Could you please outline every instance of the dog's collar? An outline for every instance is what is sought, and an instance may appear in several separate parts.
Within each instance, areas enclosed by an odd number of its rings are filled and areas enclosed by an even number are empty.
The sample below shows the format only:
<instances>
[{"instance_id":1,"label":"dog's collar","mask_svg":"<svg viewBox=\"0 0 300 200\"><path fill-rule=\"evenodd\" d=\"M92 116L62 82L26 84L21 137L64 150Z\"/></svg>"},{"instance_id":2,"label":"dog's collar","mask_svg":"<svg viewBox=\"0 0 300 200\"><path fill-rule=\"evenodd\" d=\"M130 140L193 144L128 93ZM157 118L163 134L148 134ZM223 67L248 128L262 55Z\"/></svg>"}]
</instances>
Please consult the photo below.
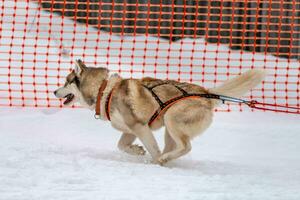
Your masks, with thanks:
<instances>
[{"instance_id":1,"label":"dog's collar","mask_svg":"<svg viewBox=\"0 0 300 200\"><path fill-rule=\"evenodd\" d=\"M107 82L107 80L103 80L103 81L99 89L96 103L95 111L95 115L94 115L96 119L99 119L101 114L100 108L101 106L101 99L103 95L103 93L107 85L108 80Z\"/></svg>"}]
</instances>

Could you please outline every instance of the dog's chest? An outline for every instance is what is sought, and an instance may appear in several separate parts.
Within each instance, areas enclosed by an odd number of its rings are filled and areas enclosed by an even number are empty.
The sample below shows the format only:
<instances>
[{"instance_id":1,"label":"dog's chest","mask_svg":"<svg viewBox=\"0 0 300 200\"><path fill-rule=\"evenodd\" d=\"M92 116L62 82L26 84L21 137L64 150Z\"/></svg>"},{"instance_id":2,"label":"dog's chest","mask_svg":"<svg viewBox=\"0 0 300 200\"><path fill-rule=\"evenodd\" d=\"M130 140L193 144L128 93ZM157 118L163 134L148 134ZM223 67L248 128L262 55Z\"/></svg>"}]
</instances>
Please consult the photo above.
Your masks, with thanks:
<instances>
[{"instance_id":1,"label":"dog's chest","mask_svg":"<svg viewBox=\"0 0 300 200\"><path fill-rule=\"evenodd\" d=\"M115 110L111 115L111 125L118 130L124 132L129 133L133 132L131 130L126 124L123 117L118 110Z\"/></svg>"}]
</instances>

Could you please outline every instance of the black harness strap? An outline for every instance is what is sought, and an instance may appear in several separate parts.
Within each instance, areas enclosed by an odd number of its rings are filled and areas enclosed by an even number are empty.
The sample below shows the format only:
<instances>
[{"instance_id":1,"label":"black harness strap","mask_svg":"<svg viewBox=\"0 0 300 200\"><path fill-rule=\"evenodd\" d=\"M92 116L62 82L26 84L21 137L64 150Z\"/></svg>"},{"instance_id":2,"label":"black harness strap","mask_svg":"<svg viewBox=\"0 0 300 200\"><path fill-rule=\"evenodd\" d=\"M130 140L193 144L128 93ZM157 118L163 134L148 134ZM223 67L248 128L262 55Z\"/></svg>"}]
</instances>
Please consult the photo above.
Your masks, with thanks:
<instances>
[{"instance_id":1,"label":"black harness strap","mask_svg":"<svg viewBox=\"0 0 300 200\"><path fill-rule=\"evenodd\" d=\"M162 82L150 87L143 85L145 87L150 90L154 89L154 88L162 85L171 84L167 81L163 82Z\"/></svg>"},{"instance_id":2,"label":"black harness strap","mask_svg":"<svg viewBox=\"0 0 300 200\"><path fill-rule=\"evenodd\" d=\"M185 96L189 95L185 90L178 86L174 85L179 91L181 91L183 96Z\"/></svg>"},{"instance_id":3,"label":"black harness strap","mask_svg":"<svg viewBox=\"0 0 300 200\"><path fill-rule=\"evenodd\" d=\"M171 104L172 104L181 99L189 97L205 97L210 98L208 97L212 95L210 94L188 94L185 90L180 87L176 85L174 85L169 82L163 82L150 87L143 85L152 95L159 105L160 107L161 108L157 109L150 119L148 123L150 125L152 124L155 119L159 116L159 114ZM165 84L169 84L173 86L179 90L180 92L181 90L182 95L171 99L165 102L162 102L160 98L158 96L153 90L155 88L162 85L167 85Z\"/></svg>"},{"instance_id":4,"label":"black harness strap","mask_svg":"<svg viewBox=\"0 0 300 200\"><path fill-rule=\"evenodd\" d=\"M161 107L163 107L164 104L160 99L155 93L153 90L155 87L160 86L158 85L151 87L148 88L147 86L143 85L143 87L144 87L150 91L152 95L160 106ZM159 84L162 85L164 84Z\"/></svg>"},{"instance_id":5,"label":"black harness strap","mask_svg":"<svg viewBox=\"0 0 300 200\"><path fill-rule=\"evenodd\" d=\"M220 100L224 103L226 101L228 101L238 103L244 103L248 105L249 105L250 102L245 100L240 99L226 96L222 95L213 94L209 93L200 94L194 93L190 94L180 87L169 82L165 82L149 87L143 84L143 88L144 87L150 91L152 95L155 99L161 108L157 109L150 119L148 123L149 126L155 121L162 111L170 106L176 102L182 99L186 98L190 98L195 97L213 99ZM157 96L153 90L154 88L158 86L165 85L165 84L169 84L175 87L180 91L181 91L182 95L179 96L171 99L165 102L162 102L158 96Z\"/></svg>"}]
</instances>

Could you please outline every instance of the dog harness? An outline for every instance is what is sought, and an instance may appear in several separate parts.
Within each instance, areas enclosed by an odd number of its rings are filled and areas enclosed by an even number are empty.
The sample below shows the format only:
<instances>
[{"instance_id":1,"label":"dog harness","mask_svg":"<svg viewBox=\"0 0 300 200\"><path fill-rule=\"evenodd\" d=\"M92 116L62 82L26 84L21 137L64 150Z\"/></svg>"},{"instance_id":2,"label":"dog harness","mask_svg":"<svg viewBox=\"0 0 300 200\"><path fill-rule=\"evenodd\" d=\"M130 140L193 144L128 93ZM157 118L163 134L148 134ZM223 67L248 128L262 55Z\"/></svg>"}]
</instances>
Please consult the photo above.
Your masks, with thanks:
<instances>
[{"instance_id":1,"label":"dog harness","mask_svg":"<svg viewBox=\"0 0 300 200\"><path fill-rule=\"evenodd\" d=\"M204 98L220 100L224 103L225 101L229 101L239 103L246 103L247 101L226 96L208 93L189 93L182 88L168 81L164 81L153 86L148 86L144 84L143 83L143 87L147 89L152 95L154 99L155 99L159 106L159 107L154 113L150 119L148 123L149 126L165 111L171 106L181 100L187 99L190 98ZM168 85L166 84L174 86L175 88L181 92L181 95L170 99L165 102L162 101L159 97L154 91L154 88L159 87L157 86ZM101 114L100 110L101 104L101 99L103 95L103 93L107 85L107 80L104 80L99 89L96 105L95 112L95 118L99 120ZM110 91L105 101L105 113L108 120L110 121L110 107L113 94L115 87Z\"/></svg>"},{"instance_id":2,"label":"dog harness","mask_svg":"<svg viewBox=\"0 0 300 200\"><path fill-rule=\"evenodd\" d=\"M163 82L150 87L145 85L142 86L147 89L152 95L159 105L160 106L155 112L150 119L148 123L149 126L166 110L171 106L181 100L187 99L190 98L203 98L219 99L219 95L212 94L208 93L200 93L202 94L196 93L189 93L182 88L177 85L170 83L172 82L167 81L165 82ZM166 84L174 86L175 88L181 92L181 95L170 99L165 102L161 101L161 100L158 96L153 90L157 87L163 85L168 85Z\"/></svg>"},{"instance_id":3,"label":"dog harness","mask_svg":"<svg viewBox=\"0 0 300 200\"><path fill-rule=\"evenodd\" d=\"M143 83L143 87L147 89L152 95L157 102L159 107L154 113L150 119L148 123L149 127L161 114L161 113L177 102L189 98L204 98L220 100L224 103L226 102L230 102L244 104L250 107L250 108L278 112L282 112L296 114L300 114L300 109L297 107L286 106L274 104L266 103L259 102L255 100L249 100L249 101L233 97L228 96L209 93L189 93L182 88L177 85L173 84L169 81L164 81L153 86L148 86ZM171 85L178 89L181 93L181 95L170 99L165 102L161 101L160 97L152 90L157 87L166 84ZM101 100L104 91L107 85L107 80L104 80L101 85L99 89L95 110L95 119L99 119L101 114L100 110L101 104ZM107 99L105 101L105 113L108 120L110 120L110 109L111 101L115 88L114 86L108 95ZM284 109L292 109L290 110L282 110ZM268 106L267 108L263 106Z\"/></svg>"}]
</instances>

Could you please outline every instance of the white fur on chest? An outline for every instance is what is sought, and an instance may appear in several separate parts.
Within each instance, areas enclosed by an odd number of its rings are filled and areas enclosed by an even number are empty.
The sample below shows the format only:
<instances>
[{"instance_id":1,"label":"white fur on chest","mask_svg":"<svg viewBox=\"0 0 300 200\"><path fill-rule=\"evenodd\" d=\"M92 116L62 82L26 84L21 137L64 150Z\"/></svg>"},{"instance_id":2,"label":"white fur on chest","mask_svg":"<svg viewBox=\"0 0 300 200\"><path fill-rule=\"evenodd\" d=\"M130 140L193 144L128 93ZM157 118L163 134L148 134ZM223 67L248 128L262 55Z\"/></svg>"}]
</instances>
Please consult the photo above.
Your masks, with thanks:
<instances>
[{"instance_id":1,"label":"white fur on chest","mask_svg":"<svg viewBox=\"0 0 300 200\"><path fill-rule=\"evenodd\" d=\"M111 115L111 125L118 130L119 130L126 133L130 133L132 132L131 130L126 124L123 117L118 110L115 110Z\"/></svg>"}]
</instances>

